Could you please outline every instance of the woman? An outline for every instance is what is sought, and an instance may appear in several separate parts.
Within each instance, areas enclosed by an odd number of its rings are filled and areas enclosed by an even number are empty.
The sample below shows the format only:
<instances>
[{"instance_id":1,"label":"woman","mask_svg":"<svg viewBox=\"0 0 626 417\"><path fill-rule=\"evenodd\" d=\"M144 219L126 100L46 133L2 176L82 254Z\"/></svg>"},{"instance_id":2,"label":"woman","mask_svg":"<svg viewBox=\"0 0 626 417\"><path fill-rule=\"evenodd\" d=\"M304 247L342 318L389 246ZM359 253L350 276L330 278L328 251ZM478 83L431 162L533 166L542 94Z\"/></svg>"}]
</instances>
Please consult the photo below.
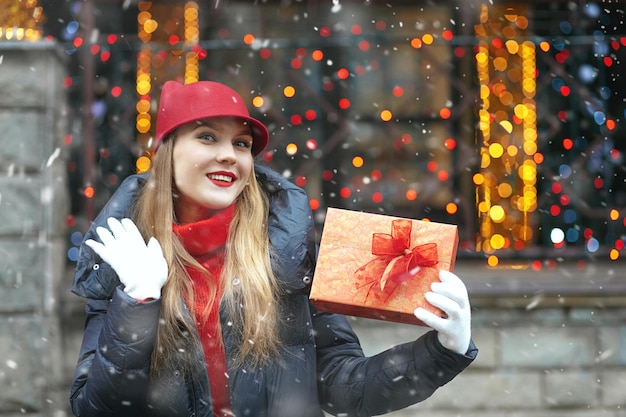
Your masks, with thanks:
<instances>
[{"instance_id":1,"label":"woman","mask_svg":"<svg viewBox=\"0 0 626 417\"><path fill-rule=\"evenodd\" d=\"M419 402L456 376L475 358L477 351L470 339L470 315L467 291L458 277L445 270L426 299L448 313L444 320L418 308L415 316L435 329L412 343L403 344L372 357L365 357L355 334L343 316L319 312L309 303L308 296L316 255L312 219L306 194L270 169L254 164L254 159L268 143L267 127L251 117L241 97L229 87L215 82L198 82L186 85L168 81L162 89L156 131L156 151L150 175L134 175L125 180L92 224L82 247L72 291L88 299L85 332L71 391L72 410L76 416L323 416L322 409L334 415L365 416L381 414Z\"/></svg>"}]
</instances>

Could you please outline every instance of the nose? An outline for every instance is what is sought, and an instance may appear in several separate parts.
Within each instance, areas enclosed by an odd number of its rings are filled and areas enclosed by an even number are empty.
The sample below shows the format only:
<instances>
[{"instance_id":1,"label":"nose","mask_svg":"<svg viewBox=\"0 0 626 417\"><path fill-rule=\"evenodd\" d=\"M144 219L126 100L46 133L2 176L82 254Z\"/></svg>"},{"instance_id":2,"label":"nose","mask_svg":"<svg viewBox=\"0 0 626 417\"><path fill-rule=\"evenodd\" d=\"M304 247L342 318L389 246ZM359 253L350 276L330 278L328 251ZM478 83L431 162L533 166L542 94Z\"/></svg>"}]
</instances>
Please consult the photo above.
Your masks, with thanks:
<instances>
[{"instance_id":1,"label":"nose","mask_svg":"<svg viewBox=\"0 0 626 417\"><path fill-rule=\"evenodd\" d=\"M230 141L221 141L218 146L216 159L222 163L227 163L232 164L236 162L236 156L234 146Z\"/></svg>"}]
</instances>

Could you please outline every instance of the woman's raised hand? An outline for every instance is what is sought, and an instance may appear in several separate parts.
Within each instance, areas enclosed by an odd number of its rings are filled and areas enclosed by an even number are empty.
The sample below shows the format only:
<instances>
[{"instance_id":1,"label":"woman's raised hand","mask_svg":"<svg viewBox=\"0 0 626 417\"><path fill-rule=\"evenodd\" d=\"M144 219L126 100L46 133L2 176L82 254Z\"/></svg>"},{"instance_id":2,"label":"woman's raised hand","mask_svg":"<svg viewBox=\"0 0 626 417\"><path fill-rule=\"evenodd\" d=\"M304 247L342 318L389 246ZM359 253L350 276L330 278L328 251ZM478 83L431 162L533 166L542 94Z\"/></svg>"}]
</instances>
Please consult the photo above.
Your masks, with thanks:
<instances>
[{"instance_id":1,"label":"woman's raised hand","mask_svg":"<svg viewBox=\"0 0 626 417\"><path fill-rule=\"evenodd\" d=\"M120 220L111 217L106 220L110 230L99 226L96 231L102 243L90 239L84 243L92 248L100 257L112 267L125 287L124 291L130 296L138 300L159 299L161 295L161 290L168 277L168 266L159 243L153 236L146 244L138 229L132 220L128 218Z\"/></svg>"}]
</instances>

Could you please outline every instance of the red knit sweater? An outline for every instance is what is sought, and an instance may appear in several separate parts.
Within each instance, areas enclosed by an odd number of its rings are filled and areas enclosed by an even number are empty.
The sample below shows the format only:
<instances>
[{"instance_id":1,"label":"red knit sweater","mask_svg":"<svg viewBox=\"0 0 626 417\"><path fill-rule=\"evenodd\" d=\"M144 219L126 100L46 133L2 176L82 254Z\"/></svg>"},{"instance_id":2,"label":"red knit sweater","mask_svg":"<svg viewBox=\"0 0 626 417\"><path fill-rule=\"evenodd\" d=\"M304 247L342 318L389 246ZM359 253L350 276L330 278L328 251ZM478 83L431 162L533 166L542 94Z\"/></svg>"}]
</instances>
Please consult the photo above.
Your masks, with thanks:
<instances>
[{"instance_id":1,"label":"red knit sweater","mask_svg":"<svg viewBox=\"0 0 626 417\"><path fill-rule=\"evenodd\" d=\"M220 417L232 415L229 398L228 377L224 348L222 340L219 317L219 304L223 291L223 284L220 278L224 263L225 253L225 245L229 229L234 213L235 206L233 205L200 222L181 225L173 224L173 230L180 238L187 251L205 268L209 271L215 281L209 281L197 270L189 267L187 271L192 281L194 290L194 304L189 306L195 316L197 329L203 349L208 373L215 415ZM215 287L216 293L215 301L205 316L205 309L210 299L211 287Z\"/></svg>"}]
</instances>

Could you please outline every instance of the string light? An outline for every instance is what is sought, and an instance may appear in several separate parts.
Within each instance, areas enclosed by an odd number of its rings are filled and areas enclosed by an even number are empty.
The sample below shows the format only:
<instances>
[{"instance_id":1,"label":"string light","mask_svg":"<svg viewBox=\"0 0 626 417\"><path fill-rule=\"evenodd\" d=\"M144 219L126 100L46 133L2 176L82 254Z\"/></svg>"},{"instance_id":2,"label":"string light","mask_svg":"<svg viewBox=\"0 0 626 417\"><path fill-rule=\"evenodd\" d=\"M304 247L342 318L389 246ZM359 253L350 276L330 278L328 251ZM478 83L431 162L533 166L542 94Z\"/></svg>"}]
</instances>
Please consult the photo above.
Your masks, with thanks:
<instances>
[{"instance_id":1,"label":"string light","mask_svg":"<svg viewBox=\"0 0 626 417\"><path fill-rule=\"evenodd\" d=\"M479 235L477 239L477 249L492 255L488 262L491 267L499 263L495 252L513 247L517 250L521 249L533 239L532 214L537 208L537 161L542 161L541 154L537 158L537 120L535 100L536 90L536 52L534 42L517 42L527 25L527 19L523 16L524 6L506 8L482 5L479 24L474 28L478 41L475 58L480 91L479 129L482 137L480 151L480 172L474 175L473 179L476 190L479 225ZM493 29L498 24L503 26L497 34Z\"/></svg>"}]
</instances>

